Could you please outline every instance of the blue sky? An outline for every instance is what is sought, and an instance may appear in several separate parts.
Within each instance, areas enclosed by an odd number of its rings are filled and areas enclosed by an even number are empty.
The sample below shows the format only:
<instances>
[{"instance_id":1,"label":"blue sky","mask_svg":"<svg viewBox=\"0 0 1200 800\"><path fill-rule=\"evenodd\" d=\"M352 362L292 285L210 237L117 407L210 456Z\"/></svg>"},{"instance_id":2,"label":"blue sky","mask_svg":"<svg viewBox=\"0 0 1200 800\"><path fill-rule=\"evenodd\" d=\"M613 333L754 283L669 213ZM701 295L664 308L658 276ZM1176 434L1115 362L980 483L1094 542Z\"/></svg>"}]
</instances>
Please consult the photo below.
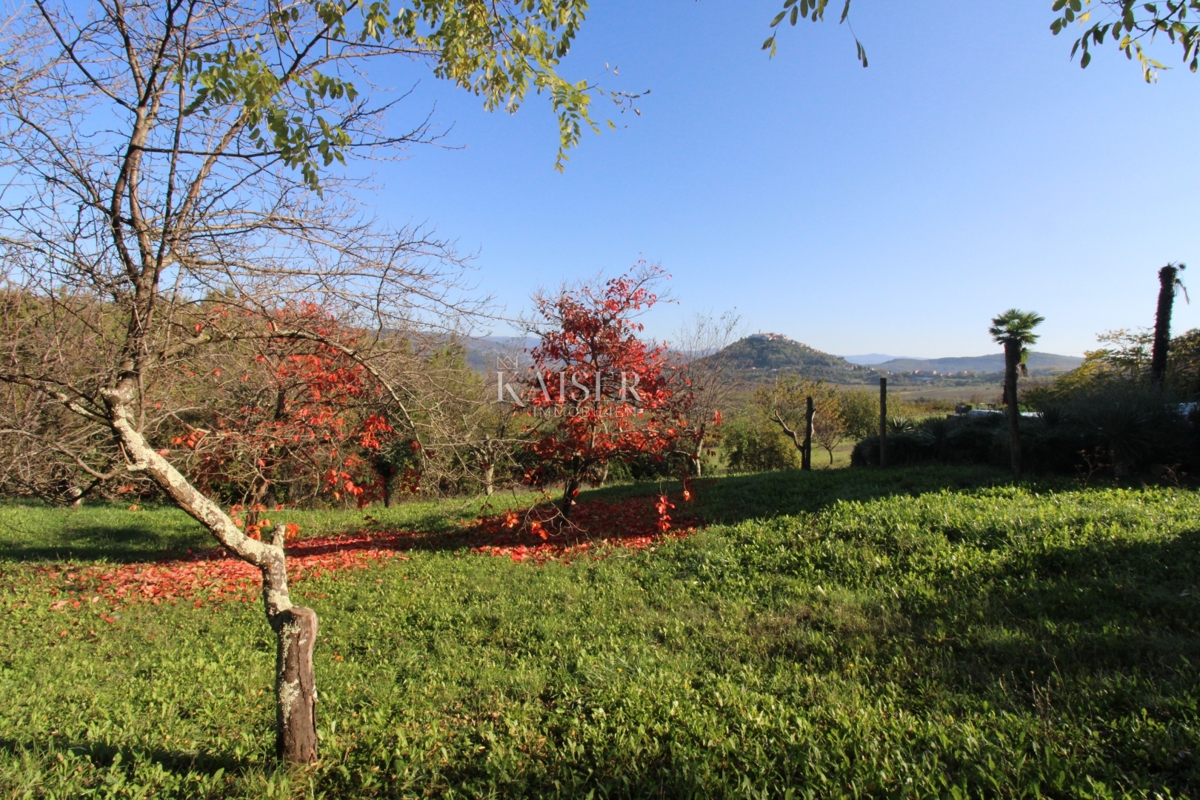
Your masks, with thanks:
<instances>
[{"instance_id":1,"label":"blue sky","mask_svg":"<svg viewBox=\"0 0 1200 800\"><path fill-rule=\"evenodd\" d=\"M379 167L377 213L394 224L425 220L478 256L476 280L516 314L535 288L599 273L618 274L641 257L660 263L674 276L669 285L678 305L657 307L645 320L649 335L664 339L694 312L737 310L748 330L778 331L828 352L932 356L975 355L996 350L985 332L991 316L1014 305L1046 316L1039 350L1080 355L1103 329L1152 325L1157 268L1168 261L1200 262L1195 142L1200 124L1200 77L1175 68L1150 87L1115 48L1105 48L1085 71L1068 59L1072 38L1050 36L1050 0L1027 0L1001 6L939 0L911 3L856 0L851 20L871 59L868 70L857 64L850 32L833 20L783 29L776 59L759 51L778 0L597 0L563 72L572 78L600 76L606 62L620 68L605 84L629 91L651 90L621 130L584 138L562 175L553 171L557 131L546 100L534 97L515 115L485 113L477 100L413 67L385 77L398 86L421 82L392 120L397 127L430 111L457 150L415 147L406 160ZM1176 330L1200 326L1200 298L1177 309Z\"/></svg>"}]
</instances>

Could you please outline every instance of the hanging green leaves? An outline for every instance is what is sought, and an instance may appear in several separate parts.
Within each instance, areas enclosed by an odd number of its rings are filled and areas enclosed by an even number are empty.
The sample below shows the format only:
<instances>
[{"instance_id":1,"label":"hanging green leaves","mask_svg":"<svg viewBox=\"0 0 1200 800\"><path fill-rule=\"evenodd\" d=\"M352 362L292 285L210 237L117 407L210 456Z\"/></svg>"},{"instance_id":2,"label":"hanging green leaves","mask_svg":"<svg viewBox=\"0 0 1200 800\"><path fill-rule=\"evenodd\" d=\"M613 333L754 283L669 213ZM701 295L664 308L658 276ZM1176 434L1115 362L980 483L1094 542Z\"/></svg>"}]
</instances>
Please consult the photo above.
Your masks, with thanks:
<instances>
[{"instance_id":1,"label":"hanging green leaves","mask_svg":"<svg viewBox=\"0 0 1200 800\"><path fill-rule=\"evenodd\" d=\"M288 166L300 170L309 186L319 192L319 170L336 161L343 163L350 139L339 123L317 113L332 100L353 104L359 94L353 83L321 70L320 66L360 60L381 52L399 52L427 61L435 74L482 98L486 109L515 112L531 91L548 96L559 123L559 150L555 168L562 169L568 151L579 143L584 129L599 130L591 115L592 96L609 92L587 81L570 82L557 72L585 17L588 0L404 0L396 8L387 0L312 0L267 14L270 38L265 40L256 35L217 49L199 49L187 53L177 77L196 93L186 112L217 114L236 106L252 142L275 153ZM614 92L612 99L625 105L633 96ZM301 98L309 113L298 113L292 101ZM307 50L296 47L296 42L308 42Z\"/></svg>"},{"instance_id":2,"label":"hanging green leaves","mask_svg":"<svg viewBox=\"0 0 1200 800\"><path fill-rule=\"evenodd\" d=\"M794 27L801 18L810 20L814 22L823 21L826 8L830 0L786 0L781 11L771 20L770 27L774 29L790 14L789 22ZM868 63L865 49L854 34L852 26L848 26L855 41L857 57L863 67L867 67ZM762 50L770 50L769 57L773 58L777 51L776 32L772 32L771 36L762 44ZM838 24L847 23L851 0L845 0Z\"/></svg>"},{"instance_id":3,"label":"hanging green leaves","mask_svg":"<svg viewBox=\"0 0 1200 800\"><path fill-rule=\"evenodd\" d=\"M1083 33L1074 43L1071 56L1081 53L1080 66L1085 69L1091 62L1091 47L1104 44L1107 39L1116 42L1119 50L1130 60L1137 58L1146 82L1155 82L1158 72L1170 68L1147 55L1142 43L1163 34L1171 44L1180 46L1184 63L1191 72L1196 72L1200 62L1200 25L1195 23L1200 15L1200 0L1168 0L1164 3L1139 3L1134 0L1056 0L1051 8L1056 15L1050 26L1054 35L1062 34L1073 22L1083 28Z\"/></svg>"}]
</instances>

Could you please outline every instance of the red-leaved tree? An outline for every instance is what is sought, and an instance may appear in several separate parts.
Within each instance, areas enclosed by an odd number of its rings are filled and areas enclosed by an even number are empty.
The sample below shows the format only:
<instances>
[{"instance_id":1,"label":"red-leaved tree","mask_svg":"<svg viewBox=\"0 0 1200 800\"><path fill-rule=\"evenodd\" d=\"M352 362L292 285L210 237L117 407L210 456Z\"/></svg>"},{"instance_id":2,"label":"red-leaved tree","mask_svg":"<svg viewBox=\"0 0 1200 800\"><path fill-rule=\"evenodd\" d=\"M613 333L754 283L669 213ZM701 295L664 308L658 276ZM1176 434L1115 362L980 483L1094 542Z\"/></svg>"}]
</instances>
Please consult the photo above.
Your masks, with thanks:
<instances>
[{"instance_id":1,"label":"red-leaved tree","mask_svg":"<svg viewBox=\"0 0 1200 800\"><path fill-rule=\"evenodd\" d=\"M186 455L187 472L197 486L245 507L247 531L254 536L258 527L258 512L281 501L292 503L320 496L355 500L360 506L383 496L383 482L374 466L374 459L395 434L384 410L382 388L361 361L348 355L360 346L358 332L341 324L333 314L313 303L306 302L272 311L267 319L248 323L262 328L261 338L247 337L222 351L182 362L182 390L213 399L197 413L174 415L179 431L170 444ZM279 338L278 333L290 330L312 331L314 338Z\"/></svg>"},{"instance_id":2,"label":"red-leaved tree","mask_svg":"<svg viewBox=\"0 0 1200 800\"><path fill-rule=\"evenodd\" d=\"M565 487L560 513L567 519L583 482L597 479L611 461L627 461L647 456L654 460L665 459L689 433L686 414L693 400L683 373L672 368L665 345L651 345L638 338L644 327L634 318L660 300L653 286L667 277L660 267L641 262L630 273L601 283L585 284L534 297L541 343L531 351L532 363L522 396L530 414L539 420L531 450L538 464L525 472L524 480L531 485L542 486L558 481Z\"/></svg>"}]
</instances>

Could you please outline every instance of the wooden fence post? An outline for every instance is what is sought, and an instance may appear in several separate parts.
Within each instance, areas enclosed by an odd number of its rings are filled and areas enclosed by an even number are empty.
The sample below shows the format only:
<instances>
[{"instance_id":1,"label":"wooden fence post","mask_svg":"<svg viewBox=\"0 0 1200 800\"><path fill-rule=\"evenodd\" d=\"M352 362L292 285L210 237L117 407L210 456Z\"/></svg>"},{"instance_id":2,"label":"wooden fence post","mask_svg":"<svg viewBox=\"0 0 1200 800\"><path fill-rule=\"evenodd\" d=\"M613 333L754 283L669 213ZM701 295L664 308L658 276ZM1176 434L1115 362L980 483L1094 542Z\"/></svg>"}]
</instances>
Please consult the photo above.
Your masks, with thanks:
<instances>
[{"instance_id":1,"label":"wooden fence post","mask_svg":"<svg viewBox=\"0 0 1200 800\"><path fill-rule=\"evenodd\" d=\"M811 470L811 450L813 429L814 409L814 399L810 396L806 398L806 409L805 426L804 445L802 453L802 470L807 471Z\"/></svg>"},{"instance_id":2,"label":"wooden fence post","mask_svg":"<svg viewBox=\"0 0 1200 800\"><path fill-rule=\"evenodd\" d=\"M879 452L879 463L881 467L887 467L887 379L881 376L880 381L880 429Z\"/></svg>"}]
</instances>

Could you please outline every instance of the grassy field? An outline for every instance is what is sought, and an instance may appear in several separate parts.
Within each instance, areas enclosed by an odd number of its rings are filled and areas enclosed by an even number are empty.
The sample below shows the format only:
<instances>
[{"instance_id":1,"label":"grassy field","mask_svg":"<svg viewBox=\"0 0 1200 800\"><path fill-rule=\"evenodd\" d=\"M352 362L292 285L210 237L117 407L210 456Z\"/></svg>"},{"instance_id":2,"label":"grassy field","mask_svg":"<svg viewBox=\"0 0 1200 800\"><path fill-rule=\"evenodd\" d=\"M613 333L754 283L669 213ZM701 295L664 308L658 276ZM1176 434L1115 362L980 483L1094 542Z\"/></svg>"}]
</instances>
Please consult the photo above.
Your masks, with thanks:
<instances>
[{"instance_id":1,"label":"grassy field","mask_svg":"<svg viewBox=\"0 0 1200 800\"><path fill-rule=\"evenodd\" d=\"M174 510L0 508L0 797L741 797L930 796L1179 797L1200 795L1200 498L1190 490L1089 488L1066 483L1012 487L988 470L831 470L730 477L701 485L697 511L709 522L699 533L643 550L539 566L447 547L426 546L390 562L298 583L294 593L322 615L317 657L323 758L315 768L287 771L273 764L272 637L255 603L131 605L115 610L104 601L53 612L55 572L92 563L147 561L207 544L195 526ZM371 512L378 525L353 512L292 515L310 534L368 525L446 530L479 512L474 502ZM639 487L615 487L596 494L615 500Z\"/></svg>"}]
</instances>

